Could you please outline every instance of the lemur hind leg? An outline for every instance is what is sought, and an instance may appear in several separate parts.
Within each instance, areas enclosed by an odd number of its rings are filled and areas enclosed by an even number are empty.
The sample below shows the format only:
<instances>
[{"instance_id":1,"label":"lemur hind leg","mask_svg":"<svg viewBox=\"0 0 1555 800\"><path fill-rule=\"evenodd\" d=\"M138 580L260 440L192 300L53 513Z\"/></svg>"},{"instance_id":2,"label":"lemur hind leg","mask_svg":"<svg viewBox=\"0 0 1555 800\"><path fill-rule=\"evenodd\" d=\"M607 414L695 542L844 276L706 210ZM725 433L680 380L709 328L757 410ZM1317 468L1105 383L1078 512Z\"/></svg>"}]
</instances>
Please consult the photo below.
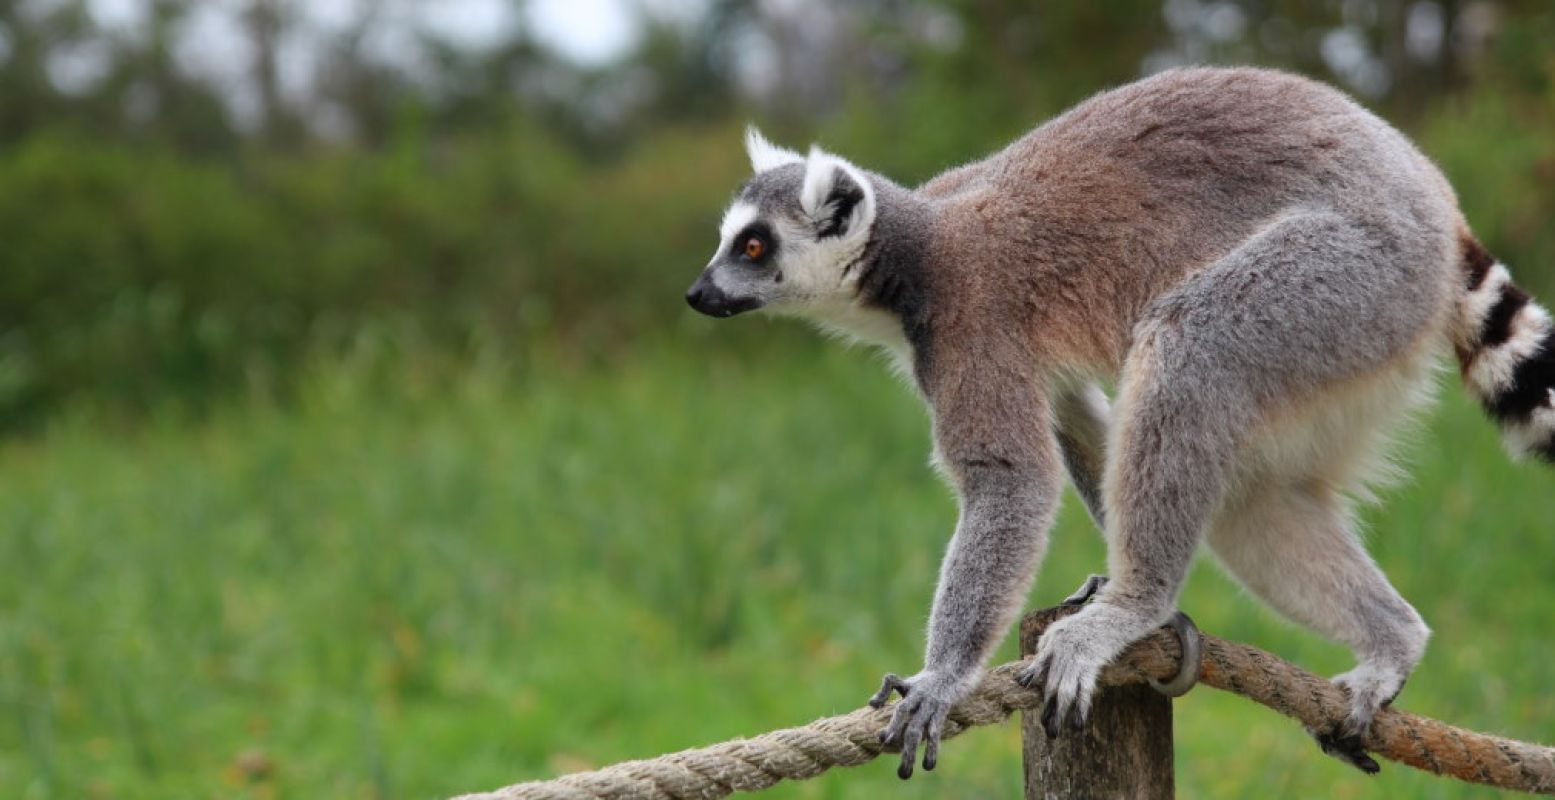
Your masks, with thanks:
<instances>
[{"instance_id":1,"label":"lemur hind leg","mask_svg":"<svg viewBox=\"0 0 1555 800\"><path fill-rule=\"evenodd\" d=\"M1324 750L1366 771L1375 773L1377 766L1360 748L1359 736L1367 730L1376 711L1393 700L1423 654L1430 631L1414 608L1395 590L1361 546L1344 500L1325 483L1308 482L1299 484L1260 486L1222 514L1211 528L1208 541L1216 555L1241 583L1283 615L1330 639L1345 644L1356 654L1358 666L1334 679L1350 693L1350 714L1334 730L1311 730Z\"/></svg>"},{"instance_id":2,"label":"lemur hind leg","mask_svg":"<svg viewBox=\"0 0 1555 800\"><path fill-rule=\"evenodd\" d=\"M1105 462L1105 446L1110 419L1110 404L1104 392L1095 384L1084 384L1056 393L1054 400L1055 439L1059 446L1060 454L1071 482L1101 534L1105 537L1105 512L1102 505L1101 488ZM1071 606L1085 605L1105 584L1107 579L1105 575L1091 574L1078 589L1062 601L1062 605Z\"/></svg>"},{"instance_id":3,"label":"lemur hind leg","mask_svg":"<svg viewBox=\"0 0 1555 800\"><path fill-rule=\"evenodd\" d=\"M1136 329L1136 340L1125 365L1107 449L1107 467L1102 493L1108 532L1110 582L1085 609L1051 626L1039 642L1037 655L1022 677L1046 688L1045 728L1055 736L1072 711L1075 723L1085 717L1100 669L1130 643L1169 620L1201 535L1225 499L1247 443L1286 411L1343 383L1381 370L1441 326L1451 284L1443 246L1423 232L1398 231L1372 220L1357 225L1336 213L1289 213L1155 303Z\"/></svg>"},{"instance_id":4,"label":"lemur hind leg","mask_svg":"<svg viewBox=\"0 0 1555 800\"><path fill-rule=\"evenodd\" d=\"M1105 513L1102 505L1101 488L1105 464L1105 446L1109 428L1110 412L1108 399L1099 387L1093 384L1084 384L1056 393L1053 404L1056 439L1065 468L1071 482L1098 528L1105 534Z\"/></svg>"}]
</instances>

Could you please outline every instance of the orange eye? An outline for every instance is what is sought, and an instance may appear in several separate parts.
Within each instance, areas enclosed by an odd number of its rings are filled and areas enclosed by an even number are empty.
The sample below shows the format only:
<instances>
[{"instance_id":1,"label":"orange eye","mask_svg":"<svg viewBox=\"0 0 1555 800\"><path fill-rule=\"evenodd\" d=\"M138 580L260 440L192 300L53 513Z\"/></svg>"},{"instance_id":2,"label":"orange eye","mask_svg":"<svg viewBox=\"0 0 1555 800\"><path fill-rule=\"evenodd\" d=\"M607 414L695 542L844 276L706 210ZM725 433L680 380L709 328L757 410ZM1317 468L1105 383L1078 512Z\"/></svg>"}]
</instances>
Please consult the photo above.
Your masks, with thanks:
<instances>
[{"instance_id":1,"label":"orange eye","mask_svg":"<svg viewBox=\"0 0 1555 800\"><path fill-rule=\"evenodd\" d=\"M744 251L746 257L752 260L759 260L765 252L765 247L762 241L756 237L751 237L746 241Z\"/></svg>"}]
</instances>

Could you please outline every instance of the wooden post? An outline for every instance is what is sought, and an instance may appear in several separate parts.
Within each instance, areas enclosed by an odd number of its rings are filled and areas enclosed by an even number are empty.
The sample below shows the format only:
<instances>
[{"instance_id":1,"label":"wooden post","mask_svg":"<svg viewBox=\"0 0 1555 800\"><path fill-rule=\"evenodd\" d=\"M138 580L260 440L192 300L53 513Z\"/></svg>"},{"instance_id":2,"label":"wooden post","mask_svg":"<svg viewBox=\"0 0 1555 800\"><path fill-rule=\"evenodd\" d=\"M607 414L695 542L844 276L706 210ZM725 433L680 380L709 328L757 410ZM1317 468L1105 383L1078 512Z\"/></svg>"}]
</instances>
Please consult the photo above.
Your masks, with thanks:
<instances>
[{"instance_id":1,"label":"wooden post","mask_svg":"<svg viewBox=\"0 0 1555 800\"><path fill-rule=\"evenodd\" d=\"M1172 722L1171 701L1145 684L1098 690L1084 731L1065 730L1057 739L1049 740L1040 723L1041 707L1022 711L1022 726L1025 800L1070 800L1076 798L1140 798L1144 800L1168 800L1174 797ZM1044 624L1052 619L1051 614L1039 620L1037 611L1027 616L1021 626L1021 655L1032 655Z\"/></svg>"}]
</instances>

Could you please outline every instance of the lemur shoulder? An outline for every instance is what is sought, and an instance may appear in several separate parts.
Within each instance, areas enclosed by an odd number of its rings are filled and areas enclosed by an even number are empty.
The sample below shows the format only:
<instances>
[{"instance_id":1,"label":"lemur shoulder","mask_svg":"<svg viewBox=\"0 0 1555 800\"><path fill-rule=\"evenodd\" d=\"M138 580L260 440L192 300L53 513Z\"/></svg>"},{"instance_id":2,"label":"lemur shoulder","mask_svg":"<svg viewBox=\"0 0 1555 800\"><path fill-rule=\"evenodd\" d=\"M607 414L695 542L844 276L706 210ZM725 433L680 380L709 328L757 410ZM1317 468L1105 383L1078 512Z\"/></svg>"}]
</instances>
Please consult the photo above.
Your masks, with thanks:
<instances>
[{"instance_id":1,"label":"lemur shoulder","mask_svg":"<svg viewBox=\"0 0 1555 800\"><path fill-rule=\"evenodd\" d=\"M805 317L889 348L907 364L931 413L937 462L959 495L961 514L942 565L921 672L902 680L889 675L872 702L903 694L882 737L903 746L902 775L910 775L920 743L932 769L946 712L972 687L1030 587L1067 473L1106 537L1110 580L1088 606L1049 628L1021 679L1045 691L1048 733L1085 718L1100 669L1126 646L1170 618L1196 548L1204 541L1233 576L1278 612L1352 648L1359 664L1334 680L1349 690L1351 713L1335 731L1314 731L1325 749L1363 768L1374 768L1358 742L1378 709L1392 700L1423 654L1429 628L1367 557L1350 511L1383 464L1388 433L1433 391L1433 365L1448 349L1512 450L1555 460L1555 330L1549 317L1473 237L1446 179L1402 134L1331 87L1268 70L1195 68L1170 71L1093 97L995 153L910 189L817 148L804 157L747 133L754 173L725 214L717 252L686 296L696 310L719 317L757 309Z\"/></svg>"}]
</instances>

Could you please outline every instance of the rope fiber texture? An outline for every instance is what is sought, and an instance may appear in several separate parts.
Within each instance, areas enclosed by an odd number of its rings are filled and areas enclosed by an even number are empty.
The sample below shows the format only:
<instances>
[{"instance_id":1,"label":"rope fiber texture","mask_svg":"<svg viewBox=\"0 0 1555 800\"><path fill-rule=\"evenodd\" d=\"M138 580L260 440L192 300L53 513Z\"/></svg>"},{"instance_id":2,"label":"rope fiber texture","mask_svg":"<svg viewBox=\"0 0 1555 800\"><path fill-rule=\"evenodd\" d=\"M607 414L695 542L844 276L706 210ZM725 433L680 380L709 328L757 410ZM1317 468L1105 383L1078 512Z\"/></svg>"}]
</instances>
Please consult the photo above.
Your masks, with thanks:
<instances>
[{"instance_id":1,"label":"rope fiber texture","mask_svg":"<svg viewBox=\"0 0 1555 800\"><path fill-rule=\"evenodd\" d=\"M857 766L895 748L882 746L876 737L890 719L892 705L881 709L864 708L796 727L543 781L516 784L492 792L466 795L455 800L678 800L723 798L735 792L762 790L784 780L806 780L836 766ZM1555 795L1555 749L1458 728L1436 720L1387 707L1378 713L1362 743L1373 754L1431 773L1510 790ZM1318 730L1328 730L1348 712L1346 694L1329 681L1257 648L1203 635L1200 682L1245 697ZM978 687L951 710L942 738L951 738L972 727L1002 722L1017 710L1041 706L1041 691L1024 688L1014 680L1024 663L1016 661L990 669ZM1135 643L1101 673L1100 686L1114 686L1168 679L1177 673L1182 648L1173 633L1163 628ZM1039 631L1074 610L1061 607L1034 612L1024 624Z\"/></svg>"}]
</instances>

